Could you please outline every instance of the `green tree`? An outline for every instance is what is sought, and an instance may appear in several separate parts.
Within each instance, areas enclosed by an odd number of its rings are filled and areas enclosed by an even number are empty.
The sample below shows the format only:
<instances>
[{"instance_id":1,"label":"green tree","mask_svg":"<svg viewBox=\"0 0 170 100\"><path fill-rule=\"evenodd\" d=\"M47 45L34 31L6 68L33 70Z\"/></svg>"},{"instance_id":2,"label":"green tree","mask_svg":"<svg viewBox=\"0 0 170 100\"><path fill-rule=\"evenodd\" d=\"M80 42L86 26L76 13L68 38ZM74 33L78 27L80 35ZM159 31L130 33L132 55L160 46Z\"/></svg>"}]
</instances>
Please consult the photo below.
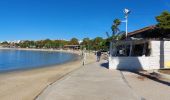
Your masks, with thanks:
<instances>
[{"instance_id":1,"label":"green tree","mask_svg":"<svg viewBox=\"0 0 170 100\"><path fill-rule=\"evenodd\" d=\"M88 45L90 40L89 38L84 38L82 42L82 45Z\"/></svg>"},{"instance_id":2,"label":"green tree","mask_svg":"<svg viewBox=\"0 0 170 100\"><path fill-rule=\"evenodd\" d=\"M43 41L44 47L47 48L52 48L52 41L53 40L47 39Z\"/></svg>"},{"instance_id":3,"label":"green tree","mask_svg":"<svg viewBox=\"0 0 170 100\"><path fill-rule=\"evenodd\" d=\"M8 45L10 44L6 41L5 41L0 44L2 45Z\"/></svg>"},{"instance_id":4,"label":"green tree","mask_svg":"<svg viewBox=\"0 0 170 100\"><path fill-rule=\"evenodd\" d=\"M162 11L162 14L156 17L157 22L158 22L157 26L162 29L167 30L165 29L170 29L170 13L168 11L164 11L163 13Z\"/></svg>"},{"instance_id":5,"label":"green tree","mask_svg":"<svg viewBox=\"0 0 170 100\"><path fill-rule=\"evenodd\" d=\"M89 50L91 49L91 43L89 42L91 42L89 38L84 38L81 44L82 46L83 44L83 48L85 48Z\"/></svg>"},{"instance_id":6,"label":"green tree","mask_svg":"<svg viewBox=\"0 0 170 100\"><path fill-rule=\"evenodd\" d=\"M41 41L36 41L35 44L36 44L36 48L43 48L44 46L43 40L39 40Z\"/></svg>"},{"instance_id":7,"label":"green tree","mask_svg":"<svg viewBox=\"0 0 170 100\"><path fill-rule=\"evenodd\" d=\"M69 44L72 45L79 45L78 39L77 38L73 38L71 39Z\"/></svg>"},{"instance_id":8,"label":"green tree","mask_svg":"<svg viewBox=\"0 0 170 100\"><path fill-rule=\"evenodd\" d=\"M31 42L29 40L25 40L27 41L24 41L19 44L21 48L30 48Z\"/></svg>"},{"instance_id":9,"label":"green tree","mask_svg":"<svg viewBox=\"0 0 170 100\"><path fill-rule=\"evenodd\" d=\"M104 42L102 37L96 37L93 41L93 48L96 50L102 49L103 43Z\"/></svg>"},{"instance_id":10,"label":"green tree","mask_svg":"<svg viewBox=\"0 0 170 100\"><path fill-rule=\"evenodd\" d=\"M157 23L158 21L157 25L156 25L161 33L160 37L161 35L161 39L162 38L166 37L167 34L170 34L170 12L166 11L162 12L161 15L157 16L156 17Z\"/></svg>"}]
</instances>

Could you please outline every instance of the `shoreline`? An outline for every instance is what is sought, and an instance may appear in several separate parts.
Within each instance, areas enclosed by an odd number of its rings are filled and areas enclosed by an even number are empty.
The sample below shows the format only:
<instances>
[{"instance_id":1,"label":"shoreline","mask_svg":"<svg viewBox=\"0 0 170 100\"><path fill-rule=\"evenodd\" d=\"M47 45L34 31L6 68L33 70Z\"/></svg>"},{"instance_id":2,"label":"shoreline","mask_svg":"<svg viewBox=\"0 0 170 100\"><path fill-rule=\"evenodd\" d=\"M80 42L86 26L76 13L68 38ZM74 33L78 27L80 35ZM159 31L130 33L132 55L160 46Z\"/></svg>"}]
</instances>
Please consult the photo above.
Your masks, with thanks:
<instances>
[{"instance_id":1,"label":"shoreline","mask_svg":"<svg viewBox=\"0 0 170 100\"><path fill-rule=\"evenodd\" d=\"M50 65L46 65L37 67L27 68L17 69L11 70L7 71L9 70L5 71L7 70L3 71L0 71L0 75L5 74L15 73L27 71L36 70L46 68L51 68L59 66L64 66L66 64L72 63L71 64L77 61L82 60L80 56L76 55L77 57L76 56L74 60L72 60L62 63Z\"/></svg>"},{"instance_id":2,"label":"shoreline","mask_svg":"<svg viewBox=\"0 0 170 100\"><path fill-rule=\"evenodd\" d=\"M73 61L58 65L56 65L48 67L44 67L40 68L32 69L21 71L17 71L6 73L0 74L0 96L1 100L9 100L13 99L22 100L32 100L43 91L46 87L54 82L55 82L67 74L77 69L82 67L82 61L80 58ZM87 57L87 64L95 61L95 58L93 54L88 54Z\"/></svg>"},{"instance_id":3,"label":"shoreline","mask_svg":"<svg viewBox=\"0 0 170 100\"><path fill-rule=\"evenodd\" d=\"M19 50L32 51L41 51L54 52L60 52L69 53L80 54L81 52L82 51L72 50L67 50L59 49L61 50L57 49L43 49L29 48L6 48L2 47L4 48L0 48L0 50Z\"/></svg>"},{"instance_id":4,"label":"shoreline","mask_svg":"<svg viewBox=\"0 0 170 100\"><path fill-rule=\"evenodd\" d=\"M0 71L0 76L1 74L10 73L17 72L29 70L33 70L41 68L50 67L54 67L65 64L76 61L77 60L81 60L80 51L76 51L66 50L62 50L48 49L39 49L25 48L0 48L0 50L16 50L31 51L37 51L52 52L59 52L66 53L70 53L75 55L75 58L63 63L54 64L50 65L39 66L39 67L25 68L20 69L8 70Z\"/></svg>"},{"instance_id":5,"label":"shoreline","mask_svg":"<svg viewBox=\"0 0 170 100\"><path fill-rule=\"evenodd\" d=\"M13 73L25 71L34 70L46 68L46 67L49 68L55 67L63 65L70 63L72 63L79 60L82 60L80 56L79 55L75 55L76 57L72 60L62 63L55 64L49 65L47 65L36 67L24 68L20 69L6 70L0 71L0 75L3 74Z\"/></svg>"}]
</instances>

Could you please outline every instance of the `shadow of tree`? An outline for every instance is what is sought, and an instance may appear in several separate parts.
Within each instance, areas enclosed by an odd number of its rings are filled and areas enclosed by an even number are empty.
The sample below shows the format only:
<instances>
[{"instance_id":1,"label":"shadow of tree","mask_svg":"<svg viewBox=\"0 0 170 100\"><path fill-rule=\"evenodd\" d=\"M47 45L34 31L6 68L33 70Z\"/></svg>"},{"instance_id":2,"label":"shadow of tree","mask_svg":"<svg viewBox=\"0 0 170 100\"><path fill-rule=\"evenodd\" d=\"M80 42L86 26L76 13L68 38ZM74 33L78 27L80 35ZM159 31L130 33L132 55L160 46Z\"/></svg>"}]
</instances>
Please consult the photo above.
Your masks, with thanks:
<instances>
[{"instance_id":1,"label":"shadow of tree","mask_svg":"<svg viewBox=\"0 0 170 100\"><path fill-rule=\"evenodd\" d=\"M125 71L137 74L138 75L149 79L154 81L165 85L170 86L170 82L168 81L166 81L160 78L160 76L156 73L155 72L147 74L136 71L122 70L119 71Z\"/></svg>"}]
</instances>

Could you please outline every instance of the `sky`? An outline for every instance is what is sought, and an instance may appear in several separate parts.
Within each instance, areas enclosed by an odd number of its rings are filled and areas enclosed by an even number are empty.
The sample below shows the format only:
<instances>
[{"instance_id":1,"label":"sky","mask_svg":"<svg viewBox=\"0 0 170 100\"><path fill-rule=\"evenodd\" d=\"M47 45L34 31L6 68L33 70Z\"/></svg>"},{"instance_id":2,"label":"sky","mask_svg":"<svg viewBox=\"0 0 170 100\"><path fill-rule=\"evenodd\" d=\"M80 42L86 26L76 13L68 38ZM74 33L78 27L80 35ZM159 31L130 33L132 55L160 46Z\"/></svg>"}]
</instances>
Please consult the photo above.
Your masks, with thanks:
<instances>
[{"instance_id":1,"label":"sky","mask_svg":"<svg viewBox=\"0 0 170 100\"><path fill-rule=\"evenodd\" d=\"M46 38L53 39L64 39L68 40L74 37L78 38L80 40L86 37L93 38L99 36L105 38L107 37L105 31L111 33L111 27L113 20L117 18L123 21L124 17L123 8L127 8L132 11L129 15L128 32L130 32L147 26L156 24L155 16L160 15L162 11L170 11L170 0L0 0L0 41L11 40L35 40L48 39ZM123 32L125 29L125 23L122 23L120 28Z\"/></svg>"}]
</instances>

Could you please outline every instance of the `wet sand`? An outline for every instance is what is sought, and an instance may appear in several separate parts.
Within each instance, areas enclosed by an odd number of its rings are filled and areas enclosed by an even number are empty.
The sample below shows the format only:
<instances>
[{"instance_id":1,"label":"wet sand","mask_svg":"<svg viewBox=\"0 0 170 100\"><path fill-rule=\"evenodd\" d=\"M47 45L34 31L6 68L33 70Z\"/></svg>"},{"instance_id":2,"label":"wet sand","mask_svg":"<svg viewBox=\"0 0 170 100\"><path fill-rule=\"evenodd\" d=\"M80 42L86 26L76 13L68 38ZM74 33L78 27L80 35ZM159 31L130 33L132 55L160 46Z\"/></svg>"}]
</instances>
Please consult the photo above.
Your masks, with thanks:
<instances>
[{"instance_id":1,"label":"wet sand","mask_svg":"<svg viewBox=\"0 0 170 100\"><path fill-rule=\"evenodd\" d=\"M34 69L30 70L18 71L6 73L0 74L0 99L3 100L34 100L34 98L40 94L47 86L60 79L64 76L73 71L81 67L82 67L82 61L83 60L79 59L78 60L70 62L60 65L48 67ZM95 56L92 54L88 54L87 57L87 64L95 61Z\"/></svg>"}]
</instances>

